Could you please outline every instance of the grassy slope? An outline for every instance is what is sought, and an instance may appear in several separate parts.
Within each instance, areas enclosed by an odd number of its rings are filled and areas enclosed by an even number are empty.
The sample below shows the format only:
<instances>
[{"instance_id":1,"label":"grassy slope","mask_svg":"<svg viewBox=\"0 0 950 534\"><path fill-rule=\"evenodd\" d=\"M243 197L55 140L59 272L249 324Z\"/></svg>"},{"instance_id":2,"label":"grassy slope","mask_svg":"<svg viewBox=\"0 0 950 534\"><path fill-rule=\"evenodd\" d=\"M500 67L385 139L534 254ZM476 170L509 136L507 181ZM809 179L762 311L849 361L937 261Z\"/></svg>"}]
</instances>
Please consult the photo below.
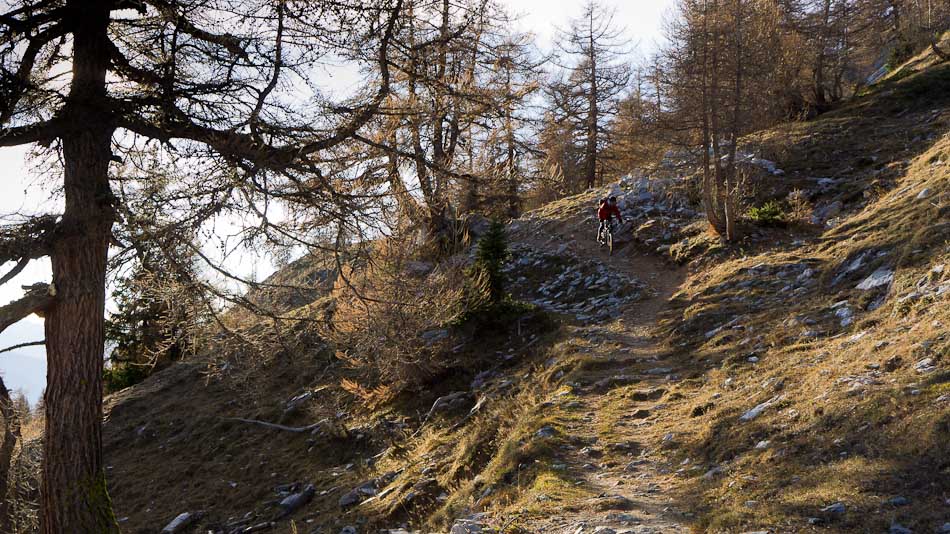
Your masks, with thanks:
<instances>
[{"instance_id":1,"label":"grassy slope","mask_svg":"<svg viewBox=\"0 0 950 534\"><path fill-rule=\"evenodd\" d=\"M689 379L674 385L664 428L651 429L651 436L674 432L686 437L664 452L673 463L687 457L724 468L722 477L706 479L688 470L674 486L679 504L696 512L697 527L728 531L767 526L776 531L881 531L893 518L924 533L947 519L950 472L950 402L936 400L950 391L946 331L950 321L947 299L897 302L937 264L950 263L948 197L950 149L950 67L942 66L888 81L852 104L809 123L788 125L755 136L765 155L787 170L790 184L807 175L845 178L826 198L839 198L852 208L841 225L824 232L795 228L775 231L740 251L717 250L697 261L665 320L675 358ZM260 522L272 516L275 485L297 481L315 483L319 495L295 520L335 527L361 520L391 527L403 522L443 525L467 511L487 510L501 517L517 509L523 522L566 508L582 509L589 497L566 472L554 468L553 452L573 440L563 429L581 415L549 409L543 402L553 395L571 397L562 385L590 362L583 342L561 331L545 333L533 346L503 329L490 343L471 343L471 351L515 350L518 355L491 386L484 410L457 426L458 418L435 421L416 434L420 415L437 396L464 388L477 369L462 370L399 406L369 411L338 386L346 371L318 344L302 344L297 351L245 369L237 359L231 372L207 377L203 363L179 365L109 399L106 444L112 493L127 532L154 532L182 510L208 509L205 528L254 510ZM857 273L833 283L841 268L865 251L872 251L860 274L882 265L897 267L890 298L874 312L861 309L879 295L855 290ZM325 419L333 422L318 434L289 434L225 420L224 415L280 421L283 402L300 392L318 389L318 399L284 422L294 425ZM388 471L399 471L388 494L356 511L340 511L336 500L353 486ZM793 294L775 276L792 264L806 264L817 273L814 283ZM558 202L544 209L547 218L575 218L590 205L590 195ZM848 513L820 527L807 524L820 508L837 501L846 502ZM854 325L842 329L828 307L845 299L856 312ZM738 417L755 404L777 395L784 396L755 420L740 424ZM930 356L939 369L926 375L915 372L913 363ZM892 372L867 367L899 355L902 363ZM744 330L728 328L707 339L705 333L738 317ZM899 509L882 503L897 494L911 501ZM540 440L533 435L544 424L559 432ZM805 328L822 332L816 340L799 336ZM932 191L927 200L915 199L924 187ZM771 442L767 449L753 448L762 439ZM407 433L386 430L404 423ZM746 359L753 351L760 360L753 365Z\"/></svg>"},{"instance_id":2,"label":"grassy slope","mask_svg":"<svg viewBox=\"0 0 950 534\"><path fill-rule=\"evenodd\" d=\"M811 123L794 124L761 134L756 139L789 175L829 176L845 180L829 194L852 204L841 225L817 235L793 232L770 243L753 246L747 255L725 257L696 270L678 297L679 302L666 323L684 365L699 370L690 402L679 408L690 438L679 454L724 467L724 476L707 480L697 475L681 487L683 501L701 512L700 527L731 531L749 527L769 527L777 531L883 531L894 520L919 532L929 532L950 518L950 390L950 307L948 295L901 301L919 286L934 288L950 279L931 270L950 261L950 66L943 65L888 81L854 103ZM880 266L897 269L884 305L872 312L865 309L885 292L855 290L856 283ZM780 399L752 422L739 422L739 416L757 404L779 395ZM831 306L845 300L856 313L853 325L842 327ZM795 265L805 265L816 273L815 284L795 284ZM846 503L844 517L824 517L819 509L836 502ZM929 356L938 369L925 375L914 370L915 363ZM863 253L864 265L853 273L838 276ZM737 318L740 328L728 328L708 337L706 333ZM885 502L899 495L909 500L909 505L897 507ZM702 417L689 417L698 406L711 407ZM818 338L802 337L804 329L819 332ZM808 524L808 517L819 518L821 527ZM767 449L754 448L762 440L770 441ZM916 198L925 188L930 191L926 199Z\"/></svg>"}]
</instances>

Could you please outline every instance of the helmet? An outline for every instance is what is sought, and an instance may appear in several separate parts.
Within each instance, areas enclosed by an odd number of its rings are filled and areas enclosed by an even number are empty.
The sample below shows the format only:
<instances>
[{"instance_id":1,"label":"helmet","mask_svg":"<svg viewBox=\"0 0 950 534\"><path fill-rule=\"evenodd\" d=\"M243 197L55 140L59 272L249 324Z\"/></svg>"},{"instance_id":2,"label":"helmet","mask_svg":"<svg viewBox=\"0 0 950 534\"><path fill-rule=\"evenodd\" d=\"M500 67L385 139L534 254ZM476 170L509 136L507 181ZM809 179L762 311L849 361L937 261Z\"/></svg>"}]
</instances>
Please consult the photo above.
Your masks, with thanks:
<instances>
[{"instance_id":1,"label":"helmet","mask_svg":"<svg viewBox=\"0 0 950 534\"><path fill-rule=\"evenodd\" d=\"M617 197L615 196L612 196L608 198L611 203L616 203L617 201Z\"/></svg>"}]
</instances>

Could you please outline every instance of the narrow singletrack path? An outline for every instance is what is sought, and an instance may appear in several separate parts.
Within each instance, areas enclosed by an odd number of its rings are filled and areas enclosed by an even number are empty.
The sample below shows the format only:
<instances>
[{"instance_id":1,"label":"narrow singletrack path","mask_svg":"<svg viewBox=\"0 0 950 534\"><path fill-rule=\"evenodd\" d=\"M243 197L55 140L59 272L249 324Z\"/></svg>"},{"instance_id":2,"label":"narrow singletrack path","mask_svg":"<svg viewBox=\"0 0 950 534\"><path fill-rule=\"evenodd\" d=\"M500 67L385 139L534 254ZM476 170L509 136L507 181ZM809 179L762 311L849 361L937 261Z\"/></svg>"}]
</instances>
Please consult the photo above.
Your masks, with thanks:
<instances>
[{"instance_id":1,"label":"narrow singletrack path","mask_svg":"<svg viewBox=\"0 0 950 534\"><path fill-rule=\"evenodd\" d=\"M616 321L582 326L569 326L568 336L587 340L593 364L581 371L578 383L593 384L615 381L635 384L636 394L619 396L599 389L577 392L576 406L582 415L566 429L574 440L592 445L565 452L563 459L566 475L598 497L586 503L565 503L565 511L531 527L538 532L569 533L602 532L658 533L688 532L689 510L679 510L670 492L676 483L675 468L669 466L657 452L667 436L663 411L663 398L677 372L676 363L666 357L671 352L659 330L660 317L685 279L685 270L657 256L637 251L633 244L621 245L611 257L593 238L585 239L581 230L573 235L550 235L525 237L520 243L551 253L558 252L602 262L612 270L647 284L652 292L642 300L626 305Z\"/></svg>"}]
</instances>

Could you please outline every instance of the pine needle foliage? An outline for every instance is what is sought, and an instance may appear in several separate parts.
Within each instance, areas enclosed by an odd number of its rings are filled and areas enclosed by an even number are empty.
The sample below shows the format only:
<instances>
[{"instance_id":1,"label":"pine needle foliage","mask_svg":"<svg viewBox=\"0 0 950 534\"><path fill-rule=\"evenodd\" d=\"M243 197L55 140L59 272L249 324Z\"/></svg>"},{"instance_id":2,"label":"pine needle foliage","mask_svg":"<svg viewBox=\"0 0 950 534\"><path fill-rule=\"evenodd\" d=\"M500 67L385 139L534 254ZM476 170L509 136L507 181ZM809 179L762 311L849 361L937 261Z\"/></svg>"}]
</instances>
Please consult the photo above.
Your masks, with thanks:
<instances>
[{"instance_id":1,"label":"pine needle foliage","mask_svg":"<svg viewBox=\"0 0 950 534\"><path fill-rule=\"evenodd\" d=\"M502 302L506 298L505 287L505 277L503 269L510 255L505 227L499 220L493 220L486 234L478 241L475 260L469 276L474 280L483 277L487 286L488 298L486 303L490 306L494 306Z\"/></svg>"}]
</instances>

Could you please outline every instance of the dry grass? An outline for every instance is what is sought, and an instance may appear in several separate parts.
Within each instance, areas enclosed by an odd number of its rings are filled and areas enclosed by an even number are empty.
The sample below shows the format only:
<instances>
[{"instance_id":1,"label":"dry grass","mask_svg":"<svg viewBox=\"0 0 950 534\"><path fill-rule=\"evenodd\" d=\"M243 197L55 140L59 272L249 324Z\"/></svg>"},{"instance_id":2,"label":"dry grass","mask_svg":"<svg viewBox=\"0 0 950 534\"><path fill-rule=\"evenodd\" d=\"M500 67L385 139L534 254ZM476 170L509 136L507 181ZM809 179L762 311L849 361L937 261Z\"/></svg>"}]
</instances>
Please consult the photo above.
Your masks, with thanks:
<instances>
[{"instance_id":1,"label":"dry grass","mask_svg":"<svg viewBox=\"0 0 950 534\"><path fill-rule=\"evenodd\" d=\"M467 310L465 264L460 258L443 262L432 272L412 272L413 256L398 242L380 242L368 265L358 269L350 269L341 276L333 290L334 312L324 337L342 349L337 356L352 367L363 383L350 382L349 390L373 405L387 402L406 390L418 390L453 364L446 356L451 346L447 331L441 334Z\"/></svg>"},{"instance_id":2,"label":"dry grass","mask_svg":"<svg viewBox=\"0 0 950 534\"><path fill-rule=\"evenodd\" d=\"M894 520L919 532L931 531L946 520L945 499L950 491L950 404L944 396L950 389L949 295L900 300L920 287L946 283L949 275L932 270L937 265L950 265L950 169L943 163L950 148L945 112L926 112L937 119L911 127L911 132L890 133L901 146L895 152L900 165L880 161L881 172L859 171L848 154L870 153L896 124L881 124L872 136L856 136L867 119L850 117L845 110L817 123L792 126L784 135L789 160L837 176L853 176L842 194L883 183L884 189L866 197L864 208L846 218L843 223L796 247L772 246L704 268L692 277L679 298L681 306L667 321L681 367L701 369L702 387L677 387L685 402L677 404L668 430L691 437L669 456L699 458L704 468L687 477L679 498L702 513L698 526L713 533L765 528L798 532L830 527L834 531L882 531ZM854 286L878 267L895 268L895 280L889 290L861 291ZM786 288L795 277L795 264L815 271L818 282L800 289ZM856 311L853 325L842 326L831 304L845 300ZM739 417L755 405L775 397L777 401L751 422L739 422ZM844 502L848 511L841 517L830 517L819 510L836 502ZM938 370L922 375L913 366L923 358L931 358ZM885 502L896 495L909 499L909 506L895 507ZM882 99L915 92L897 85ZM725 472L709 479L698 476L715 465ZM864 254L862 268L846 274L847 266ZM835 149L824 161L817 152L822 145ZM929 136L911 146L902 136ZM887 298L879 309L867 310L870 303ZM906 77L900 84L933 83ZM801 337L802 330L818 331L818 337ZM816 518L824 527L809 525L808 517ZM858 116L864 105L850 111ZM926 189L928 198L917 198Z\"/></svg>"}]
</instances>

